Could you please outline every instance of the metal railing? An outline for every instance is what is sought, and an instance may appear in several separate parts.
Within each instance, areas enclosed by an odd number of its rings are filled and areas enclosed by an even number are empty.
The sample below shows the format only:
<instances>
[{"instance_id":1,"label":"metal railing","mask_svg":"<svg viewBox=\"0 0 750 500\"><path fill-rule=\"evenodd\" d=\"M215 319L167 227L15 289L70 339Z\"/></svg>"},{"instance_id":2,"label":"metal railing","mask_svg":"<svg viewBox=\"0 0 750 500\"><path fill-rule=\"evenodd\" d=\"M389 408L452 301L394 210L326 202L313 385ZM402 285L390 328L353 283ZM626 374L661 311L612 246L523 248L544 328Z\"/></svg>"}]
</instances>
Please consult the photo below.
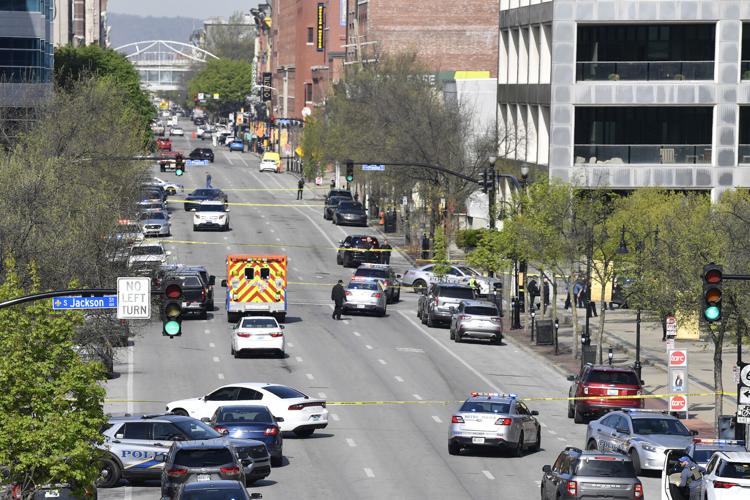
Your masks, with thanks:
<instances>
[{"instance_id":1,"label":"metal railing","mask_svg":"<svg viewBox=\"0 0 750 500\"><path fill-rule=\"evenodd\" d=\"M714 80L714 61L593 61L589 62L576 62L576 81L602 81L606 80L615 81L624 80L628 81L637 80L645 81L662 80Z\"/></svg>"},{"instance_id":2,"label":"metal railing","mask_svg":"<svg viewBox=\"0 0 750 500\"><path fill-rule=\"evenodd\" d=\"M712 160L712 146L708 144L696 145L672 144L651 144L647 145L637 144L624 145L616 144L575 144L574 149L575 164L606 164L610 165L617 164L710 164ZM750 155L750 148L746 154Z\"/></svg>"}]
</instances>

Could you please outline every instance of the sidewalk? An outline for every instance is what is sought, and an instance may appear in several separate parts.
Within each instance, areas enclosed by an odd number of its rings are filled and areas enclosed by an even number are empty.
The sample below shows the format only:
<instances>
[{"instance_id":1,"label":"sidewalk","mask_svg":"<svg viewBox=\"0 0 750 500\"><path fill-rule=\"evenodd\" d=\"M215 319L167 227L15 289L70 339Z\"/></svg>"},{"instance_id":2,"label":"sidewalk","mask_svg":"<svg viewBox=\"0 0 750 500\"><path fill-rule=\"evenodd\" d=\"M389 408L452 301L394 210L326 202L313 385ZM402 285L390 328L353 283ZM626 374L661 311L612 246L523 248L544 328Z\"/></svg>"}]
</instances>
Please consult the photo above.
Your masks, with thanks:
<instances>
[{"instance_id":1,"label":"sidewalk","mask_svg":"<svg viewBox=\"0 0 750 500\"><path fill-rule=\"evenodd\" d=\"M666 343L661 341L662 331L660 324L641 320L641 352L642 374L647 395L668 393ZM572 326L560 327L558 336L559 354L554 355L554 346L538 346L530 342L530 322L525 329L510 330L510 318L505 317L506 339L515 345L542 358L565 375L576 374L580 368L580 360L572 357L572 342L579 342L578 336L574 339ZM632 366L635 358L636 328L636 312L632 310L606 311L606 317L603 346L603 358L606 363L608 348L613 348L613 365ZM693 340L676 340L675 347L688 351L688 393L705 393L714 392L713 372L713 343ZM715 436L714 395L688 397L689 415L686 425L699 431L702 437ZM725 392L734 392L736 388L732 369L736 359L736 347L724 344L722 377ZM724 396L722 413L727 416L736 412L736 397ZM646 400L646 408L663 409L667 407L667 399L653 398ZM598 343L598 316L590 319L592 335L591 345ZM580 325L585 320L584 309L578 309ZM559 308L558 317L569 316L570 312ZM743 348L743 357L750 358L750 349Z\"/></svg>"}]
</instances>

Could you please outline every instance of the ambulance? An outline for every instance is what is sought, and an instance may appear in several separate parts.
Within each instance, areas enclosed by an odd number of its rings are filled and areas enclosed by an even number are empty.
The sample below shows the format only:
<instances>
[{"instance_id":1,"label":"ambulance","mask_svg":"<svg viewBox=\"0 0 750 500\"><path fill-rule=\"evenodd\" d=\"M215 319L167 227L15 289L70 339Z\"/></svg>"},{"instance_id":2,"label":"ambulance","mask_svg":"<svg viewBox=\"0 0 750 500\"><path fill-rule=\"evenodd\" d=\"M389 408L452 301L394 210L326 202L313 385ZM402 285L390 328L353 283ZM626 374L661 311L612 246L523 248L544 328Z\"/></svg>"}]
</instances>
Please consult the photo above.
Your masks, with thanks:
<instances>
[{"instance_id":1,"label":"ambulance","mask_svg":"<svg viewBox=\"0 0 750 500\"><path fill-rule=\"evenodd\" d=\"M275 316L278 321L283 323L286 317L287 309L286 289L287 285L287 256L271 255L229 255L227 259L227 279L222 281L221 285L227 289L226 299L227 321L231 323L236 323L245 315L258 314Z\"/></svg>"}]
</instances>

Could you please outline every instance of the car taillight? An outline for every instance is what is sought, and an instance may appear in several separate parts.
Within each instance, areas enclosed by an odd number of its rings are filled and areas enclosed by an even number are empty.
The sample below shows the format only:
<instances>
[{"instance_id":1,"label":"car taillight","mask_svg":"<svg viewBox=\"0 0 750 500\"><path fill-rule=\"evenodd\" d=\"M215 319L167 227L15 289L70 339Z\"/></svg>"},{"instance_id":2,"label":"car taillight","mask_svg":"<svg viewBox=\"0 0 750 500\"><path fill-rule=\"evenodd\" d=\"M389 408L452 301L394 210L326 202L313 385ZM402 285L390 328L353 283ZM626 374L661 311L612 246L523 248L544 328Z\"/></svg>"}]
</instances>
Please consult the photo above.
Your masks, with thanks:
<instances>
[{"instance_id":1,"label":"car taillight","mask_svg":"<svg viewBox=\"0 0 750 500\"><path fill-rule=\"evenodd\" d=\"M574 496L577 494L577 485L576 481L568 481L566 485L566 488L569 495Z\"/></svg>"},{"instance_id":2,"label":"car taillight","mask_svg":"<svg viewBox=\"0 0 750 500\"><path fill-rule=\"evenodd\" d=\"M269 427L264 431L264 435L269 436L277 436L279 433L279 428L274 426L275 427Z\"/></svg>"},{"instance_id":3,"label":"car taillight","mask_svg":"<svg viewBox=\"0 0 750 500\"><path fill-rule=\"evenodd\" d=\"M187 468L179 467L173 467L168 470L167 473L168 476L173 477L182 476L187 474L188 470Z\"/></svg>"},{"instance_id":4,"label":"car taillight","mask_svg":"<svg viewBox=\"0 0 750 500\"><path fill-rule=\"evenodd\" d=\"M201 290L201 301L205 301L206 297L206 290L207 289L203 288Z\"/></svg>"},{"instance_id":5,"label":"car taillight","mask_svg":"<svg viewBox=\"0 0 750 500\"><path fill-rule=\"evenodd\" d=\"M220 425L216 425L215 427L214 425L214 430L220 433L224 433L229 431L228 430L226 427Z\"/></svg>"},{"instance_id":6,"label":"car taillight","mask_svg":"<svg viewBox=\"0 0 750 500\"><path fill-rule=\"evenodd\" d=\"M739 484L730 482L714 480L713 483L714 488L721 489L726 489L738 486L738 485Z\"/></svg>"},{"instance_id":7,"label":"car taillight","mask_svg":"<svg viewBox=\"0 0 750 500\"><path fill-rule=\"evenodd\" d=\"M345 294L346 296L350 296L353 294L349 291L346 291Z\"/></svg>"},{"instance_id":8,"label":"car taillight","mask_svg":"<svg viewBox=\"0 0 750 500\"><path fill-rule=\"evenodd\" d=\"M380 298L381 297L381 293L380 292L376 292L372 294L372 297L376 298Z\"/></svg>"},{"instance_id":9,"label":"car taillight","mask_svg":"<svg viewBox=\"0 0 750 500\"><path fill-rule=\"evenodd\" d=\"M500 317L492 317L491 316L490 321L496 323L500 323L502 322L502 318Z\"/></svg>"},{"instance_id":10,"label":"car taillight","mask_svg":"<svg viewBox=\"0 0 750 500\"><path fill-rule=\"evenodd\" d=\"M304 406L303 404L293 404L295 405L290 405L288 408L288 410L301 410L305 407Z\"/></svg>"},{"instance_id":11,"label":"car taillight","mask_svg":"<svg viewBox=\"0 0 750 500\"><path fill-rule=\"evenodd\" d=\"M283 333L279 331L280 332L272 332L270 335L270 336L275 338L282 337L283 335Z\"/></svg>"},{"instance_id":12,"label":"car taillight","mask_svg":"<svg viewBox=\"0 0 750 500\"><path fill-rule=\"evenodd\" d=\"M641 483L640 482L635 484L634 489L634 497L637 498L643 498L643 488Z\"/></svg>"},{"instance_id":13,"label":"car taillight","mask_svg":"<svg viewBox=\"0 0 750 500\"><path fill-rule=\"evenodd\" d=\"M248 338L251 337L251 333L239 332L238 331L237 336L244 338Z\"/></svg>"},{"instance_id":14,"label":"car taillight","mask_svg":"<svg viewBox=\"0 0 750 500\"><path fill-rule=\"evenodd\" d=\"M238 474L240 471L239 467L235 466L230 466L232 467L222 467L220 468L220 472L226 474Z\"/></svg>"},{"instance_id":15,"label":"car taillight","mask_svg":"<svg viewBox=\"0 0 750 500\"><path fill-rule=\"evenodd\" d=\"M512 424L512 420L513 419L505 417L507 418L499 418L495 423L495 425L500 425L509 426Z\"/></svg>"},{"instance_id":16,"label":"car taillight","mask_svg":"<svg viewBox=\"0 0 750 500\"><path fill-rule=\"evenodd\" d=\"M468 315L462 314L458 316L458 320L468 320L472 318L470 315Z\"/></svg>"},{"instance_id":17,"label":"car taillight","mask_svg":"<svg viewBox=\"0 0 750 500\"><path fill-rule=\"evenodd\" d=\"M451 422L455 424L456 423L464 423L464 419L460 416L455 415L453 416L452 417Z\"/></svg>"}]
</instances>

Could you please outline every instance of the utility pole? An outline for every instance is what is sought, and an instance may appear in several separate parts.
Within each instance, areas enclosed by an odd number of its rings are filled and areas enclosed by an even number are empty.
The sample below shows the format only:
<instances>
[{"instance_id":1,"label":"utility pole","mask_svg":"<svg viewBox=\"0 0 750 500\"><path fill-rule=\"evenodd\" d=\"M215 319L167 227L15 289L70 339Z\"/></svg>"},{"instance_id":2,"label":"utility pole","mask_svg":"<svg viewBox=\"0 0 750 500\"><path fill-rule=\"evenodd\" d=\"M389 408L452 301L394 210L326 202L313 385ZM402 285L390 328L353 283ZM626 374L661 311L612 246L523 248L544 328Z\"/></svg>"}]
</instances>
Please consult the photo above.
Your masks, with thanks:
<instances>
[{"instance_id":1,"label":"utility pole","mask_svg":"<svg viewBox=\"0 0 750 500\"><path fill-rule=\"evenodd\" d=\"M283 83L283 91L282 89L283 97L283 116L288 118L288 73L289 69L285 65L281 68L284 72Z\"/></svg>"}]
</instances>

